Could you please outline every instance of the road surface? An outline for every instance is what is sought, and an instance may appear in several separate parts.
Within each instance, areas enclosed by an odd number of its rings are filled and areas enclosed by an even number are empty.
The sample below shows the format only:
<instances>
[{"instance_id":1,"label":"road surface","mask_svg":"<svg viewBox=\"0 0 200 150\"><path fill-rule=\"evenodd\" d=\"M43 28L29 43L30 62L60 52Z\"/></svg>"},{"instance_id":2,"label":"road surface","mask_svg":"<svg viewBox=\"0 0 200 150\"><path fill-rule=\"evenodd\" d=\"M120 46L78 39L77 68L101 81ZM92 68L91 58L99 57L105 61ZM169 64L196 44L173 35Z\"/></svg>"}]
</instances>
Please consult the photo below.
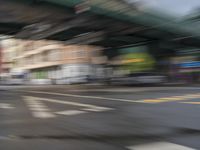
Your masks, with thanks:
<instances>
[{"instance_id":1,"label":"road surface","mask_svg":"<svg viewBox=\"0 0 200 150\"><path fill-rule=\"evenodd\" d=\"M58 88L50 89L30 88L0 87L0 150L42 150L46 149L51 150L196 150L200 150L200 88L196 87L154 87L132 88L128 87L108 88L94 89L96 88L84 89L68 89Z\"/></svg>"}]
</instances>

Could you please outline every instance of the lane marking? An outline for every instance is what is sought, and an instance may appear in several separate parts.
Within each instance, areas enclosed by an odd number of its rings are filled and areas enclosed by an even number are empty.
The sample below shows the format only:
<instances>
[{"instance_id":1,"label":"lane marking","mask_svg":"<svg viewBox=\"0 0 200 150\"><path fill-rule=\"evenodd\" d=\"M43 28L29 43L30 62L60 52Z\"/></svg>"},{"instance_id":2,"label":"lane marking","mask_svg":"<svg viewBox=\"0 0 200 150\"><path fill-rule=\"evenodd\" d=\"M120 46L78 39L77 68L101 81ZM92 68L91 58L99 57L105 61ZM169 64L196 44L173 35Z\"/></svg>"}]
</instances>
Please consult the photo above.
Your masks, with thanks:
<instances>
[{"instance_id":1,"label":"lane marking","mask_svg":"<svg viewBox=\"0 0 200 150\"><path fill-rule=\"evenodd\" d=\"M186 98L193 99L200 98L200 94L189 94L185 95Z\"/></svg>"},{"instance_id":2,"label":"lane marking","mask_svg":"<svg viewBox=\"0 0 200 150\"><path fill-rule=\"evenodd\" d=\"M36 118L53 118L56 116L52 113L51 113L50 109L44 104L37 99L33 97L24 96L24 100L27 104L27 105L31 111L32 115Z\"/></svg>"},{"instance_id":3,"label":"lane marking","mask_svg":"<svg viewBox=\"0 0 200 150\"><path fill-rule=\"evenodd\" d=\"M166 142L156 142L154 143L147 144L141 145L132 146L126 147L130 150L197 150L195 149L184 146L172 143Z\"/></svg>"},{"instance_id":4,"label":"lane marking","mask_svg":"<svg viewBox=\"0 0 200 150\"><path fill-rule=\"evenodd\" d=\"M198 93L196 94L188 94L180 96L176 96L166 97L161 98L149 99L144 99L143 102L146 103L161 103L166 102L177 101L181 101L193 99L200 98L200 94Z\"/></svg>"},{"instance_id":5,"label":"lane marking","mask_svg":"<svg viewBox=\"0 0 200 150\"><path fill-rule=\"evenodd\" d=\"M161 87L141 87L137 88L139 87L133 88L134 87L129 88L125 87L121 88L113 88L97 89L68 89L69 91L76 92L86 92L90 91L99 92L116 92L114 93L121 92L130 92L134 93L139 92L144 92L159 91L174 90L196 90L200 89L200 88L196 87L179 87L169 86L165 87L159 86Z\"/></svg>"},{"instance_id":6,"label":"lane marking","mask_svg":"<svg viewBox=\"0 0 200 150\"><path fill-rule=\"evenodd\" d=\"M11 105L12 104L4 103L0 103L0 108L3 109L13 109L16 108Z\"/></svg>"},{"instance_id":7,"label":"lane marking","mask_svg":"<svg viewBox=\"0 0 200 150\"><path fill-rule=\"evenodd\" d=\"M145 103L158 103L162 102L162 100L156 99L146 99L142 101Z\"/></svg>"},{"instance_id":8,"label":"lane marking","mask_svg":"<svg viewBox=\"0 0 200 150\"><path fill-rule=\"evenodd\" d=\"M113 110L113 108L108 108L102 107L100 108L90 108L84 109L82 110L88 111L92 111L97 112L106 111Z\"/></svg>"},{"instance_id":9,"label":"lane marking","mask_svg":"<svg viewBox=\"0 0 200 150\"><path fill-rule=\"evenodd\" d=\"M51 92L35 91L18 90L17 90L15 90L20 92L35 93L40 94L55 95L60 96L73 97L80 98L95 99L107 100L114 101L126 102L135 103L144 103L143 101L139 100L131 100L127 99L115 98L104 97L92 96L86 96L82 95L70 94L57 93Z\"/></svg>"},{"instance_id":10,"label":"lane marking","mask_svg":"<svg viewBox=\"0 0 200 150\"><path fill-rule=\"evenodd\" d=\"M147 99L143 100L143 102L148 103L159 103L164 102L177 101L188 100L183 96L172 96L174 97L170 97L166 98L168 97L153 99Z\"/></svg>"},{"instance_id":11,"label":"lane marking","mask_svg":"<svg viewBox=\"0 0 200 150\"><path fill-rule=\"evenodd\" d=\"M150 88L152 89L148 88L139 88L135 89L125 88L121 88L115 89L117 88L102 89L73 89L69 91L76 92L89 92L87 91L96 92L110 92L114 93L123 92L128 92L128 93L132 92L136 93L134 92L144 92L151 91L162 90L159 88L155 88L154 86L154 89Z\"/></svg>"},{"instance_id":12,"label":"lane marking","mask_svg":"<svg viewBox=\"0 0 200 150\"><path fill-rule=\"evenodd\" d=\"M195 94L189 94L178 96L173 96L160 98L150 99L144 99L134 100L118 98L102 97L96 96L80 95L72 94L56 93L52 92L36 91L32 91L20 90L16 90L20 92L34 93L41 94L54 95L61 96L72 97L81 98L94 99L98 99L112 101L126 102L133 103L159 103L175 101L182 101L190 99L200 98L200 94L199 93Z\"/></svg>"},{"instance_id":13,"label":"lane marking","mask_svg":"<svg viewBox=\"0 0 200 150\"><path fill-rule=\"evenodd\" d=\"M175 101L179 100L183 100L185 98L182 96L172 96L174 97L170 97L160 98L160 100L165 100L163 101L168 100Z\"/></svg>"},{"instance_id":14,"label":"lane marking","mask_svg":"<svg viewBox=\"0 0 200 150\"><path fill-rule=\"evenodd\" d=\"M85 111L75 110L68 110L64 111L56 112L56 114L63 115L76 115L86 113Z\"/></svg>"},{"instance_id":15,"label":"lane marking","mask_svg":"<svg viewBox=\"0 0 200 150\"><path fill-rule=\"evenodd\" d=\"M200 102L181 102L179 103L191 104L200 105Z\"/></svg>"}]
</instances>

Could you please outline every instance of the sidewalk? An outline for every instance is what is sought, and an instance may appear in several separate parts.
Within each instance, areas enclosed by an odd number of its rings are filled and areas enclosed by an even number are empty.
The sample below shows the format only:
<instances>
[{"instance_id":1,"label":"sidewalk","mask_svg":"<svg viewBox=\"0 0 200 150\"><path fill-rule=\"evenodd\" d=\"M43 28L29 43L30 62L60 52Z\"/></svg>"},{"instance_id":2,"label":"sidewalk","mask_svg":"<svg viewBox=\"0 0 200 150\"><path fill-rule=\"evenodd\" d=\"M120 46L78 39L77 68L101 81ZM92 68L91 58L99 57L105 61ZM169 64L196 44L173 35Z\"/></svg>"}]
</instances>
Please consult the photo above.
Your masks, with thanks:
<instances>
[{"instance_id":1,"label":"sidewalk","mask_svg":"<svg viewBox=\"0 0 200 150\"><path fill-rule=\"evenodd\" d=\"M67 90L78 89L94 89L109 88L109 86L106 86L102 84L78 84L76 85L0 85L0 88L1 90L6 89L4 90L8 89L12 89L27 90L35 90L50 91L48 90L52 91L55 90L57 91L63 89Z\"/></svg>"},{"instance_id":2,"label":"sidewalk","mask_svg":"<svg viewBox=\"0 0 200 150\"><path fill-rule=\"evenodd\" d=\"M68 85L13 85L15 86L10 85L6 86L0 85L0 90L27 90L34 91L53 92L59 92L63 93L73 91L110 91L114 90L119 91L139 91L143 89L153 90L154 89L161 89L165 88L186 87L200 87L200 84L188 84L178 83L180 84L174 83L165 83L167 84L157 85L134 85L130 86L122 85L113 85L95 84L86 84Z\"/></svg>"}]
</instances>

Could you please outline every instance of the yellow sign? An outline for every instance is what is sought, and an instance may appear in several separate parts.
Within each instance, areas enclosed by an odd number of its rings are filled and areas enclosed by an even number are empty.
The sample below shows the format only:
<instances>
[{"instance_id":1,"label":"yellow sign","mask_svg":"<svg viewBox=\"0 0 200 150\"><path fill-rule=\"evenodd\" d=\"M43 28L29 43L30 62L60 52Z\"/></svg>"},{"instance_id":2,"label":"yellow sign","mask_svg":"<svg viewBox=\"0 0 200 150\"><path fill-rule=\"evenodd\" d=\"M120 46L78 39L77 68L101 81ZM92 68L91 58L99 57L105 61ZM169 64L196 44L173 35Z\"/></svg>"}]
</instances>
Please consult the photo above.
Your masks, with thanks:
<instances>
[{"instance_id":1,"label":"yellow sign","mask_svg":"<svg viewBox=\"0 0 200 150\"><path fill-rule=\"evenodd\" d=\"M133 63L140 62L144 62L144 59L140 58L135 58L137 59L133 59L123 60L122 63Z\"/></svg>"}]
</instances>

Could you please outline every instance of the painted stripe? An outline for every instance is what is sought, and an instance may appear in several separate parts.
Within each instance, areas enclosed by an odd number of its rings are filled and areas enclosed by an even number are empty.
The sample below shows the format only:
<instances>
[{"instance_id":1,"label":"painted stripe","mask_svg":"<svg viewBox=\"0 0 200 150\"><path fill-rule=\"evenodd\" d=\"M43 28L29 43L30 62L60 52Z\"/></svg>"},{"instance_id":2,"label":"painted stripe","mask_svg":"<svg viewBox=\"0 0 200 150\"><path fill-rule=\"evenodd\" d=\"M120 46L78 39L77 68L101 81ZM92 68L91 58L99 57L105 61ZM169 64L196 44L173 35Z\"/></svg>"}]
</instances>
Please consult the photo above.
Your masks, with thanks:
<instances>
[{"instance_id":1,"label":"painted stripe","mask_svg":"<svg viewBox=\"0 0 200 150\"><path fill-rule=\"evenodd\" d=\"M35 91L19 90L14 90L16 91L30 93L44 94L51 95L63 96L70 97L82 98L93 99L109 100L112 101L126 102L135 103L143 103L143 101L139 100L135 100L123 99L115 98L105 97L89 96L83 95L69 94L57 93L51 92Z\"/></svg>"},{"instance_id":2,"label":"painted stripe","mask_svg":"<svg viewBox=\"0 0 200 150\"><path fill-rule=\"evenodd\" d=\"M167 97L152 99L135 100L125 99L118 98L102 97L93 96L81 95L72 94L56 93L52 92L36 91L32 91L20 90L16 90L22 92L34 93L41 94L54 95L61 96L72 97L81 98L94 99L98 99L112 101L126 102L133 103L158 103L174 101L183 101L189 99L200 98L200 94L199 93L195 94L190 94L179 96L175 96Z\"/></svg>"},{"instance_id":3,"label":"painted stripe","mask_svg":"<svg viewBox=\"0 0 200 150\"><path fill-rule=\"evenodd\" d=\"M190 99L193 99L200 98L200 94L186 94L188 95L177 96L167 97L152 99L146 99L142 101L145 103L160 103L165 102L178 101L182 101Z\"/></svg>"},{"instance_id":4,"label":"painted stripe","mask_svg":"<svg viewBox=\"0 0 200 150\"><path fill-rule=\"evenodd\" d=\"M86 111L90 111L99 112L104 111L115 110L112 108L107 108L103 107L105 108L92 108L82 109Z\"/></svg>"},{"instance_id":5,"label":"painted stripe","mask_svg":"<svg viewBox=\"0 0 200 150\"><path fill-rule=\"evenodd\" d=\"M156 99L146 99L142 101L145 103L159 103L164 101L157 99Z\"/></svg>"},{"instance_id":6,"label":"painted stripe","mask_svg":"<svg viewBox=\"0 0 200 150\"><path fill-rule=\"evenodd\" d=\"M34 107L30 106L30 110L34 111L47 112L50 110L47 108Z\"/></svg>"},{"instance_id":7,"label":"painted stripe","mask_svg":"<svg viewBox=\"0 0 200 150\"><path fill-rule=\"evenodd\" d=\"M132 146L126 147L130 150L195 150L195 149L180 145L172 143L166 142L155 142L157 143L153 143L141 145Z\"/></svg>"},{"instance_id":8,"label":"painted stripe","mask_svg":"<svg viewBox=\"0 0 200 150\"><path fill-rule=\"evenodd\" d=\"M37 111L33 111L32 114L35 118L54 118L55 116L55 115L49 112Z\"/></svg>"},{"instance_id":9,"label":"painted stripe","mask_svg":"<svg viewBox=\"0 0 200 150\"><path fill-rule=\"evenodd\" d=\"M32 97L24 96L24 99L27 104L27 105L31 111L32 115L36 118L54 118L55 116L55 114L51 113L49 108L41 102L38 101L38 98L34 97Z\"/></svg>"},{"instance_id":10,"label":"painted stripe","mask_svg":"<svg viewBox=\"0 0 200 150\"><path fill-rule=\"evenodd\" d=\"M157 103L166 102L175 101L188 100L183 96L174 96L172 97L168 97L153 99L148 99L142 101L145 103Z\"/></svg>"},{"instance_id":11,"label":"painted stripe","mask_svg":"<svg viewBox=\"0 0 200 150\"><path fill-rule=\"evenodd\" d=\"M45 110L46 106L39 104L28 104L32 107L30 108L42 108L40 109L44 108Z\"/></svg>"},{"instance_id":12,"label":"painted stripe","mask_svg":"<svg viewBox=\"0 0 200 150\"><path fill-rule=\"evenodd\" d=\"M191 104L200 105L200 102L181 102L179 103Z\"/></svg>"},{"instance_id":13,"label":"painted stripe","mask_svg":"<svg viewBox=\"0 0 200 150\"><path fill-rule=\"evenodd\" d=\"M165 100L169 101L170 100L171 101L184 100L184 97L180 96L176 96L172 97L168 97L164 98L159 98L159 100L164 100L165 102Z\"/></svg>"},{"instance_id":14,"label":"painted stripe","mask_svg":"<svg viewBox=\"0 0 200 150\"><path fill-rule=\"evenodd\" d=\"M76 115L86 113L85 111L75 110L66 110L68 111L64 111L56 112L56 114L63 115Z\"/></svg>"},{"instance_id":15,"label":"painted stripe","mask_svg":"<svg viewBox=\"0 0 200 150\"><path fill-rule=\"evenodd\" d=\"M189 94L184 96L189 99L193 99L200 98L200 94Z\"/></svg>"},{"instance_id":16,"label":"painted stripe","mask_svg":"<svg viewBox=\"0 0 200 150\"><path fill-rule=\"evenodd\" d=\"M64 104L76 106L82 107L86 107L87 109L100 110L102 111L111 110L111 108L105 107L95 106L97 105L85 104L76 102L64 101L54 99L44 98L37 98L41 101L46 101L55 103ZM31 98L34 99L35 97L28 96L24 96L27 98Z\"/></svg>"},{"instance_id":17,"label":"painted stripe","mask_svg":"<svg viewBox=\"0 0 200 150\"><path fill-rule=\"evenodd\" d=\"M94 99L98 99L112 101L126 102L133 103L159 103L175 101L182 101L190 99L200 98L200 94L199 93L197 94L190 94L179 96L175 96L167 97L152 99L135 100L125 99L118 98L102 97L92 96L80 95L72 94L56 93L52 92L36 91L31 91L21 90L17 90L15 91L23 92L34 93L41 94L54 95L61 96L72 97L81 98Z\"/></svg>"},{"instance_id":18,"label":"painted stripe","mask_svg":"<svg viewBox=\"0 0 200 150\"><path fill-rule=\"evenodd\" d=\"M3 109L14 109L13 105L12 107L11 104L4 103L0 103L0 108Z\"/></svg>"}]
</instances>

